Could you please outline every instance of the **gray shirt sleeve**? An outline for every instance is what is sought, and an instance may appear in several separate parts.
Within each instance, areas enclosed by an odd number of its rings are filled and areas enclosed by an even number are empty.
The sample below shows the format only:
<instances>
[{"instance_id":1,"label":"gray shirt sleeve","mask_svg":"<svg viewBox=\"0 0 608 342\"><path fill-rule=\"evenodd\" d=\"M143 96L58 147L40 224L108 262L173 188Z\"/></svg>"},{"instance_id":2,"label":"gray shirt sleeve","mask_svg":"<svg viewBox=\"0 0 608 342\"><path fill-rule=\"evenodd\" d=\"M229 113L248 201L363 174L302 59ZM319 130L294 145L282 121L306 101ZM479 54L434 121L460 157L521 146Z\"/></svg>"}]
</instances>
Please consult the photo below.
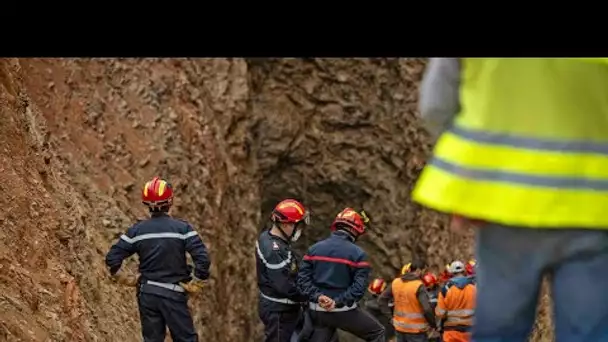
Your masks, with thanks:
<instances>
[{"instance_id":1,"label":"gray shirt sleeve","mask_svg":"<svg viewBox=\"0 0 608 342\"><path fill-rule=\"evenodd\" d=\"M419 107L420 113L427 129L435 139L450 126L453 120L460 110L459 92L461 77L461 67L459 58L431 58L426 68L420 88Z\"/></svg>"}]
</instances>

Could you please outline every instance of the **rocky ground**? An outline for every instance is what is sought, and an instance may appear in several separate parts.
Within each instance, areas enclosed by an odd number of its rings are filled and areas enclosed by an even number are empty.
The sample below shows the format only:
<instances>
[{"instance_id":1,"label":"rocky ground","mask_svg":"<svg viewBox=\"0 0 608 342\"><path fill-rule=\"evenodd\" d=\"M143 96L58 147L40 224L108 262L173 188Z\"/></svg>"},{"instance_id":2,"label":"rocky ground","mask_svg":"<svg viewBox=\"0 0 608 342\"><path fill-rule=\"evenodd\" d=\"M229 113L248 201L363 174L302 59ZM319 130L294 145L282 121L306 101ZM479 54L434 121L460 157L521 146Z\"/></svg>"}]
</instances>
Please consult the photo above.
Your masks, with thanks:
<instances>
[{"instance_id":1,"label":"rocky ground","mask_svg":"<svg viewBox=\"0 0 608 342\"><path fill-rule=\"evenodd\" d=\"M108 282L103 259L108 248L134 220L146 214L139 201L141 182L157 174L172 180L177 196L173 213L190 221L200 233L212 253L212 280L203 295L192 303L200 335L210 341L258 341L261 332L256 310L255 279L252 243L276 201L287 196L300 199L313 210L313 226L298 244L300 249L326 234L330 219L345 206L365 207L375 224L361 245L369 251L377 276L392 277L413 254L421 255L438 268L451 258L471 257L472 236L459 237L446 232L444 218L410 203L409 193L430 149L416 116L417 87L425 62L419 59L144 59L1 59L0 64L0 177L1 203L0 258L0 341L140 341L138 315L133 291ZM537 329L536 340L551 341L545 309ZM134 259L124 266L135 271Z\"/></svg>"}]
</instances>

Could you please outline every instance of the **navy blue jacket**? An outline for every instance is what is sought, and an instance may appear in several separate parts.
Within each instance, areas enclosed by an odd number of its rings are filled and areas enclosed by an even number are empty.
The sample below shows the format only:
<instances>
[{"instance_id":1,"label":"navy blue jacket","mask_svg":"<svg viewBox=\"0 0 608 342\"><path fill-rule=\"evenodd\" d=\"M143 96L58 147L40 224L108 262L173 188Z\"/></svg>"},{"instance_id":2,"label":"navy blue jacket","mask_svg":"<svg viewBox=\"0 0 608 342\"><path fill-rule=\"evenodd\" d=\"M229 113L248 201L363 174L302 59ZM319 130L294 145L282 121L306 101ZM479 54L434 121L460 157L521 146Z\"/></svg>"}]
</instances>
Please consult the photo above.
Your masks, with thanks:
<instances>
[{"instance_id":1,"label":"navy blue jacket","mask_svg":"<svg viewBox=\"0 0 608 342\"><path fill-rule=\"evenodd\" d=\"M172 217L163 213L154 213L150 219L139 221L127 230L111 248L106 256L106 263L112 276L119 270L124 260L135 253L139 255L139 271L141 275L141 281L148 280L176 284L180 282L187 282L191 280L191 268L187 265L186 252L190 254L194 262L194 275L203 280L209 278L210 262L206 247L197 233L189 223Z\"/></svg>"},{"instance_id":2,"label":"navy blue jacket","mask_svg":"<svg viewBox=\"0 0 608 342\"><path fill-rule=\"evenodd\" d=\"M299 303L307 300L307 298L301 295L296 286L299 259L292 249L289 243L281 237L271 234L269 230L265 230L260 235L256 243L256 257L257 281L260 293L260 304L265 310L272 311L276 311L299 310ZM283 303L269 299L269 298L281 300ZM292 302L287 304L285 300Z\"/></svg>"},{"instance_id":3,"label":"navy blue jacket","mask_svg":"<svg viewBox=\"0 0 608 342\"><path fill-rule=\"evenodd\" d=\"M366 253L358 246L354 242L351 236L347 232L338 231L331 234L329 238L318 242L310 247L303 259L298 276L298 287L302 293L307 295L310 302L317 303L320 295L330 296L336 303L336 307L351 306L362 299L368 286L371 269Z\"/></svg>"}]
</instances>

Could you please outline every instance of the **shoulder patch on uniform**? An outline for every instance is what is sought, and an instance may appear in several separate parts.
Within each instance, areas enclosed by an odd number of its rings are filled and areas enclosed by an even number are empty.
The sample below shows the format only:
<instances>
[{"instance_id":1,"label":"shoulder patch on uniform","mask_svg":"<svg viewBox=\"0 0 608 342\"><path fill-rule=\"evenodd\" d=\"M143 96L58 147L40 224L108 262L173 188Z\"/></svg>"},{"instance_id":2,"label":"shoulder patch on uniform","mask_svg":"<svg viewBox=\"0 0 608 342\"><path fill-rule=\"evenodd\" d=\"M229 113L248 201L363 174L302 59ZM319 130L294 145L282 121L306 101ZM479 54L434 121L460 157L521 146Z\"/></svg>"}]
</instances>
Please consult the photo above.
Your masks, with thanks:
<instances>
[{"instance_id":1,"label":"shoulder patch on uniform","mask_svg":"<svg viewBox=\"0 0 608 342\"><path fill-rule=\"evenodd\" d=\"M275 250L279 250L280 248L277 242L275 241L273 241L272 244L272 249Z\"/></svg>"}]
</instances>

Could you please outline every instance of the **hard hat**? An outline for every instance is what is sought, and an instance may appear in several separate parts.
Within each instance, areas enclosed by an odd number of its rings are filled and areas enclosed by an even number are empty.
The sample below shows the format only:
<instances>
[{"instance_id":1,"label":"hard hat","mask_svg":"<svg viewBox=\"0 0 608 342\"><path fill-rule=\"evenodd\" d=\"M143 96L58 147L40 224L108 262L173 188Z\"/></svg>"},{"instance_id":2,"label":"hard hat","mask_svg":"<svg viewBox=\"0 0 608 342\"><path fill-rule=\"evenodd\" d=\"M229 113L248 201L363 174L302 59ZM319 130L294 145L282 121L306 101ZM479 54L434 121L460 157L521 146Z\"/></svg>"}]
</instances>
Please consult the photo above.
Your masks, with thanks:
<instances>
[{"instance_id":1,"label":"hard hat","mask_svg":"<svg viewBox=\"0 0 608 342\"><path fill-rule=\"evenodd\" d=\"M425 274L424 274L422 278L422 281L427 288L430 287L432 287L438 284L438 280L436 276L433 273L429 272Z\"/></svg>"},{"instance_id":2,"label":"hard hat","mask_svg":"<svg viewBox=\"0 0 608 342\"><path fill-rule=\"evenodd\" d=\"M274 209L271 215L271 219L273 222L288 223L297 223L304 222L307 226L310 222L310 216L308 212L304 206L298 201L293 199L285 199L277 204Z\"/></svg>"},{"instance_id":3,"label":"hard hat","mask_svg":"<svg viewBox=\"0 0 608 342\"><path fill-rule=\"evenodd\" d=\"M475 259L471 259L465 266L465 270L467 275L474 275L476 272L476 261Z\"/></svg>"},{"instance_id":4,"label":"hard hat","mask_svg":"<svg viewBox=\"0 0 608 342\"><path fill-rule=\"evenodd\" d=\"M404 265L401 270L401 275L405 275L406 273L410 271L411 267L411 263L408 263Z\"/></svg>"},{"instance_id":5,"label":"hard hat","mask_svg":"<svg viewBox=\"0 0 608 342\"><path fill-rule=\"evenodd\" d=\"M167 181L158 177L154 177L151 181L146 182L142 190L142 203L147 206L152 210L156 211L162 208L171 206L173 198L173 190L171 184Z\"/></svg>"},{"instance_id":6,"label":"hard hat","mask_svg":"<svg viewBox=\"0 0 608 342\"><path fill-rule=\"evenodd\" d=\"M369 221L369 219L363 210L362 213L360 213L351 208L344 208L336 217L334 221L331 226L331 230L334 231L340 228L346 228L350 232L356 236L364 234L366 229L366 225Z\"/></svg>"},{"instance_id":7,"label":"hard hat","mask_svg":"<svg viewBox=\"0 0 608 342\"><path fill-rule=\"evenodd\" d=\"M377 278L372 281L368 287L368 292L373 293L371 294L379 295L386 289L387 285L383 278Z\"/></svg>"},{"instance_id":8,"label":"hard hat","mask_svg":"<svg viewBox=\"0 0 608 342\"><path fill-rule=\"evenodd\" d=\"M451 279L452 276L448 271L444 270L445 271L441 272L439 281L442 283L444 283Z\"/></svg>"},{"instance_id":9,"label":"hard hat","mask_svg":"<svg viewBox=\"0 0 608 342\"><path fill-rule=\"evenodd\" d=\"M452 274L460 273L465 271L465 267L464 263L458 260L451 262L449 269L449 273Z\"/></svg>"}]
</instances>

